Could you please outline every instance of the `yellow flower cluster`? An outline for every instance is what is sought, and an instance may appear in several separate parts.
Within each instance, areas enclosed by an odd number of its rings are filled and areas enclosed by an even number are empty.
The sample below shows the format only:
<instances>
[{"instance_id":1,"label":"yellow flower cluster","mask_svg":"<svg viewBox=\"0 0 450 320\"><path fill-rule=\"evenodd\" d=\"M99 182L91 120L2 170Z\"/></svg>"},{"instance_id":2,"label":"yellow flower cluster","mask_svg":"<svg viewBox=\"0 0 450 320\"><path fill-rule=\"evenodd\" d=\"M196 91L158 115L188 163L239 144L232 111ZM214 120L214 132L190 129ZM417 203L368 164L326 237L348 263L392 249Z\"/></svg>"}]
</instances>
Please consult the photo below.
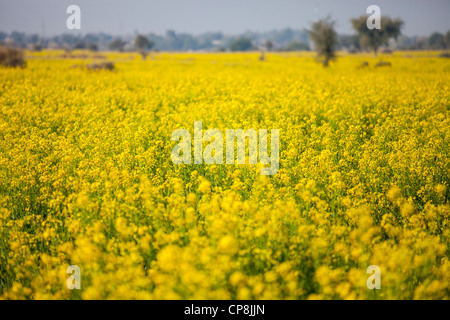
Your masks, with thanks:
<instances>
[{"instance_id":1,"label":"yellow flower cluster","mask_svg":"<svg viewBox=\"0 0 450 320\"><path fill-rule=\"evenodd\" d=\"M0 69L0 299L450 299L450 226L450 60L420 55L399 53L383 58L392 62L392 68L356 68L366 59L371 67L377 60L364 55L344 56L326 70L305 54L266 54L266 61L259 61L258 54L152 54L143 62L136 54L111 54L108 58L115 61L116 71L91 71L69 67L84 62L60 58L55 53L43 51L29 60L27 69ZM274 176L262 176L258 165L173 164L171 133L180 127L193 131L194 121L202 121L204 129L280 129L280 168ZM67 289L67 266L78 265L81 271L81 289ZM374 264L381 270L381 289L368 289L366 268Z\"/></svg>"}]
</instances>

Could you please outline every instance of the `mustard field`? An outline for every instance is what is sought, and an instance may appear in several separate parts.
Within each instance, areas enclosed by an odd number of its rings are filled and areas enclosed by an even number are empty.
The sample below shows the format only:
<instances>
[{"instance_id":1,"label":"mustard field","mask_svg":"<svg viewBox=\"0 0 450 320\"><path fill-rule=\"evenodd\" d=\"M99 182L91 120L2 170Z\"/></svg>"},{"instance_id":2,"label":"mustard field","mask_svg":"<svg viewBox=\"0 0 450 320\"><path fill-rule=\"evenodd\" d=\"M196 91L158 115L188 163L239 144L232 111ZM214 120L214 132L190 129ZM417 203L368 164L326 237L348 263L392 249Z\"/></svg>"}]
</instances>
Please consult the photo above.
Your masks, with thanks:
<instances>
[{"instance_id":1,"label":"mustard field","mask_svg":"<svg viewBox=\"0 0 450 320\"><path fill-rule=\"evenodd\" d=\"M0 299L450 299L450 61L432 52L402 52L380 56L343 54L327 68L315 61L313 53L270 53L260 62L258 53L151 53L144 62L136 53L104 53L64 56L62 52L28 53L26 69L0 69ZM202 130L218 129L225 135L226 129L279 129L279 169L274 175L261 175L262 164L231 164L174 164L170 156L177 143L171 140L172 132L183 127L194 137L194 121L202 121ZM92 71L73 66L95 61L114 61L115 70ZM379 266L381 289L368 289L368 266ZM72 265L80 267L80 289L69 289L67 268ZM391 63L391 67L374 67L380 58ZM358 67L367 60L369 67ZM211 143L203 140L203 149Z\"/></svg>"}]
</instances>

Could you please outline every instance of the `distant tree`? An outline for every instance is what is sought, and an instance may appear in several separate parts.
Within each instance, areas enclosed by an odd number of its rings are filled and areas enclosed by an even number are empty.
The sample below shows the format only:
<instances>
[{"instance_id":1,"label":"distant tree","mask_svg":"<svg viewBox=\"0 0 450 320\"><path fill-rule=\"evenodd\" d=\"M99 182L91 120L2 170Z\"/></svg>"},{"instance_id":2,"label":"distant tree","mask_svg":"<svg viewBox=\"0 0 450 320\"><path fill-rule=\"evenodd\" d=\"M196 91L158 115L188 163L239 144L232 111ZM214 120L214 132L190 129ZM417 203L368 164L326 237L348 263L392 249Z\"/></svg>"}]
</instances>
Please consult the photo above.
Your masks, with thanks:
<instances>
[{"instance_id":1,"label":"distant tree","mask_svg":"<svg viewBox=\"0 0 450 320\"><path fill-rule=\"evenodd\" d=\"M354 52L360 49L359 35L341 35L339 36L338 37L338 44L340 48L346 49L350 51L350 52Z\"/></svg>"},{"instance_id":2,"label":"distant tree","mask_svg":"<svg viewBox=\"0 0 450 320\"><path fill-rule=\"evenodd\" d=\"M8 34L4 32L1 32L0 30L0 41L3 41L7 38Z\"/></svg>"},{"instance_id":3,"label":"distant tree","mask_svg":"<svg viewBox=\"0 0 450 320\"><path fill-rule=\"evenodd\" d=\"M232 42L230 45L230 50L233 51L248 51L252 49L253 48L253 44L250 38L240 37Z\"/></svg>"},{"instance_id":4,"label":"distant tree","mask_svg":"<svg viewBox=\"0 0 450 320\"><path fill-rule=\"evenodd\" d=\"M443 34L437 32L433 32L428 39L428 44L431 49L445 49L446 45L445 38Z\"/></svg>"},{"instance_id":5,"label":"distant tree","mask_svg":"<svg viewBox=\"0 0 450 320\"><path fill-rule=\"evenodd\" d=\"M271 51L272 50L274 46L272 42L273 41L267 40L265 43L265 47L267 51Z\"/></svg>"},{"instance_id":6,"label":"distant tree","mask_svg":"<svg viewBox=\"0 0 450 320\"><path fill-rule=\"evenodd\" d=\"M120 52L122 52L126 43L126 42L118 38L115 39L109 43L108 48L111 50L116 50Z\"/></svg>"},{"instance_id":7,"label":"distant tree","mask_svg":"<svg viewBox=\"0 0 450 320\"><path fill-rule=\"evenodd\" d=\"M294 41L294 39L296 36L295 31L289 28L288 28L275 32L271 38L274 42L278 43L282 43L285 44Z\"/></svg>"},{"instance_id":8,"label":"distant tree","mask_svg":"<svg viewBox=\"0 0 450 320\"><path fill-rule=\"evenodd\" d=\"M98 45L95 43L88 43L87 45L87 49L90 51L98 51Z\"/></svg>"},{"instance_id":9,"label":"distant tree","mask_svg":"<svg viewBox=\"0 0 450 320\"><path fill-rule=\"evenodd\" d=\"M445 36L445 40L446 46L449 50L450 46L450 30L448 31L447 32Z\"/></svg>"},{"instance_id":10,"label":"distant tree","mask_svg":"<svg viewBox=\"0 0 450 320\"><path fill-rule=\"evenodd\" d=\"M197 42L193 36L188 34L183 34L179 36L181 37L182 45L181 49L185 51L190 50L195 50L197 47Z\"/></svg>"},{"instance_id":11,"label":"distant tree","mask_svg":"<svg viewBox=\"0 0 450 320\"><path fill-rule=\"evenodd\" d=\"M285 48L286 51L302 51L309 50L309 46L306 44L302 42L298 41L296 41L289 43Z\"/></svg>"},{"instance_id":12,"label":"distant tree","mask_svg":"<svg viewBox=\"0 0 450 320\"><path fill-rule=\"evenodd\" d=\"M25 47L26 41L26 34L22 32L13 31L10 35L10 37L14 42L16 46Z\"/></svg>"},{"instance_id":13,"label":"distant tree","mask_svg":"<svg viewBox=\"0 0 450 320\"><path fill-rule=\"evenodd\" d=\"M415 39L415 43L412 47L412 49L424 50L427 49L428 45L428 38L424 36L420 36L422 37L418 37Z\"/></svg>"},{"instance_id":14,"label":"distant tree","mask_svg":"<svg viewBox=\"0 0 450 320\"><path fill-rule=\"evenodd\" d=\"M63 34L62 36L61 34L60 41L61 45L65 50L65 51L69 53L73 50L76 43L80 41L79 37L74 36L76 35L70 34Z\"/></svg>"},{"instance_id":15,"label":"distant tree","mask_svg":"<svg viewBox=\"0 0 450 320\"><path fill-rule=\"evenodd\" d=\"M308 31L310 38L314 44L319 58L323 56L323 63L324 67L328 67L329 61L335 59L335 51L337 43L337 34L334 28L335 22L330 19L332 18L328 17L327 18L314 22L311 27L311 30Z\"/></svg>"},{"instance_id":16,"label":"distant tree","mask_svg":"<svg viewBox=\"0 0 450 320\"><path fill-rule=\"evenodd\" d=\"M86 44L82 41L78 41L73 45L73 49L84 49L86 48Z\"/></svg>"},{"instance_id":17,"label":"distant tree","mask_svg":"<svg viewBox=\"0 0 450 320\"><path fill-rule=\"evenodd\" d=\"M181 50L183 45L183 42L181 38L179 37L178 36L174 30L167 30L166 32L165 41L167 45L167 49L170 50Z\"/></svg>"},{"instance_id":18,"label":"distant tree","mask_svg":"<svg viewBox=\"0 0 450 320\"><path fill-rule=\"evenodd\" d=\"M33 34L28 37L28 42L32 44L35 44L39 42L40 41L39 36L38 34Z\"/></svg>"},{"instance_id":19,"label":"distant tree","mask_svg":"<svg viewBox=\"0 0 450 320\"><path fill-rule=\"evenodd\" d=\"M393 38L396 39L401 33L401 29L404 23L400 18L392 19L387 16L381 16L381 29L369 29L367 26L367 16L361 16L351 20L352 25L355 30L359 35L361 44L365 45L373 50L375 57L379 48L383 45L388 43L389 39Z\"/></svg>"},{"instance_id":20,"label":"distant tree","mask_svg":"<svg viewBox=\"0 0 450 320\"><path fill-rule=\"evenodd\" d=\"M41 39L40 39L38 34L33 34L27 37L27 39L28 43L30 44L32 49L35 51L40 51L42 50Z\"/></svg>"},{"instance_id":21,"label":"distant tree","mask_svg":"<svg viewBox=\"0 0 450 320\"><path fill-rule=\"evenodd\" d=\"M77 42L80 41L80 38L75 36L76 35L70 34L62 34L60 37L61 42L64 44L68 44L72 46Z\"/></svg>"},{"instance_id":22,"label":"distant tree","mask_svg":"<svg viewBox=\"0 0 450 320\"><path fill-rule=\"evenodd\" d=\"M149 50L153 47L154 43L152 40L142 35L138 34L135 39L135 46L138 52L142 55L142 58L144 61L147 55L147 50Z\"/></svg>"},{"instance_id":23,"label":"distant tree","mask_svg":"<svg viewBox=\"0 0 450 320\"><path fill-rule=\"evenodd\" d=\"M32 46L32 47L34 51L38 52L42 50L42 45L39 43L37 43Z\"/></svg>"},{"instance_id":24,"label":"distant tree","mask_svg":"<svg viewBox=\"0 0 450 320\"><path fill-rule=\"evenodd\" d=\"M83 40L87 43L98 43L100 40L99 36L97 34L90 33L86 34L83 38Z\"/></svg>"}]
</instances>

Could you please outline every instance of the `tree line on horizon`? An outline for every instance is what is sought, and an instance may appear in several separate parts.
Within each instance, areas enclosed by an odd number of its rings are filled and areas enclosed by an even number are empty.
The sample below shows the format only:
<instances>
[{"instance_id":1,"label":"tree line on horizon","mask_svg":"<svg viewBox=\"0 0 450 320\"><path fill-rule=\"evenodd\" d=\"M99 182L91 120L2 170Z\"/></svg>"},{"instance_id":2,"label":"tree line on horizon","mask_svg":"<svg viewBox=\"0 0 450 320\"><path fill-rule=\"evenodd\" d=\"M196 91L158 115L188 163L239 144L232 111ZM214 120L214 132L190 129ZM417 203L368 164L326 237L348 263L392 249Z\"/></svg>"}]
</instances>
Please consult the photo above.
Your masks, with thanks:
<instances>
[{"instance_id":1,"label":"tree line on horizon","mask_svg":"<svg viewBox=\"0 0 450 320\"><path fill-rule=\"evenodd\" d=\"M132 35L123 36L119 37L104 33L73 34L69 33L50 37L44 37L37 35L14 31L10 33L0 32L0 44L39 51L46 48L63 49L70 51L76 49L126 51L137 51L143 53L148 50L165 51L247 51L254 50L277 51L300 51L317 49L318 31L312 32L314 28L322 28L327 25L333 30L333 50L345 50L351 52L367 51L368 50L377 52L380 47L393 47L397 50L441 50L450 49L450 30L445 34L435 32L427 37L409 37L401 35L400 30L404 22L400 19L392 19L386 16L382 16L382 26L385 26L380 30L368 30L366 26L367 16L361 16L350 21L356 33L351 35L339 35L334 30L334 26L330 18L322 19L313 23L310 30L296 30L289 28L264 32L246 32L242 34L230 36L220 32L210 32L197 35L193 35L186 33L178 33L170 29L163 35L152 33L144 34L136 32Z\"/></svg>"}]
</instances>

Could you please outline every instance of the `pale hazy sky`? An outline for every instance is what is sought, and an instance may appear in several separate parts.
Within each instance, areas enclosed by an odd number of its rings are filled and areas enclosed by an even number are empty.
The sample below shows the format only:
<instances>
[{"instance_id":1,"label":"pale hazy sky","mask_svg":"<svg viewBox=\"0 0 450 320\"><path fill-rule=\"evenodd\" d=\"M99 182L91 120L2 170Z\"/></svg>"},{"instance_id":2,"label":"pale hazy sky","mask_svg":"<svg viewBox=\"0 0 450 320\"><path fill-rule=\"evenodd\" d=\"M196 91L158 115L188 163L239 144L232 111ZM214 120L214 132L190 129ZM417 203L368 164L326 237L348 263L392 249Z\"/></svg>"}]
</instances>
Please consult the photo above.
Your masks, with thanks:
<instances>
[{"instance_id":1,"label":"pale hazy sky","mask_svg":"<svg viewBox=\"0 0 450 320\"><path fill-rule=\"evenodd\" d=\"M98 32L102 31L113 34L125 34L137 31L144 33L151 32L163 33L168 29L196 34L208 31L218 31L235 34L247 31L266 31L288 27L296 29L308 28L312 21L330 14L337 23L336 28L339 33L353 33L349 20L350 18L365 14L368 6L374 4L380 6L381 14L402 18L405 22L403 35L428 35L434 31L444 33L450 29L450 0L282 0L123 0L0 0L0 31L10 32L14 30L30 33L42 34L43 28L46 36L70 32L66 27L67 14L66 9L69 5L75 4L81 7L81 33Z\"/></svg>"}]
</instances>

